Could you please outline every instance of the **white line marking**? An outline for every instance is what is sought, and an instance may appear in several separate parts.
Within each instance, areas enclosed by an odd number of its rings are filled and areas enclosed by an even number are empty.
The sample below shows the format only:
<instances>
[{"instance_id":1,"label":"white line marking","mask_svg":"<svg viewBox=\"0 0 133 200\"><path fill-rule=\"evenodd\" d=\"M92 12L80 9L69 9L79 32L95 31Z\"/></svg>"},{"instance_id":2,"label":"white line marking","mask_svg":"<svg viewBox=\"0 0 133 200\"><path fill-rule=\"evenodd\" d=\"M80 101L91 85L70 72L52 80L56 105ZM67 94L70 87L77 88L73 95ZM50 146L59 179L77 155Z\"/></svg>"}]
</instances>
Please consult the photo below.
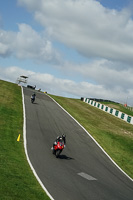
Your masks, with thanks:
<instances>
[{"instance_id":1,"label":"white line marking","mask_svg":"<svg viewBox=\"0 0 133 200\"><path fill-rule=\"evenodd\" d=\"M90 181L92 181L97 180L97 179L83 172L77 174L84 178Z\"/></svg>"}]
</instances>

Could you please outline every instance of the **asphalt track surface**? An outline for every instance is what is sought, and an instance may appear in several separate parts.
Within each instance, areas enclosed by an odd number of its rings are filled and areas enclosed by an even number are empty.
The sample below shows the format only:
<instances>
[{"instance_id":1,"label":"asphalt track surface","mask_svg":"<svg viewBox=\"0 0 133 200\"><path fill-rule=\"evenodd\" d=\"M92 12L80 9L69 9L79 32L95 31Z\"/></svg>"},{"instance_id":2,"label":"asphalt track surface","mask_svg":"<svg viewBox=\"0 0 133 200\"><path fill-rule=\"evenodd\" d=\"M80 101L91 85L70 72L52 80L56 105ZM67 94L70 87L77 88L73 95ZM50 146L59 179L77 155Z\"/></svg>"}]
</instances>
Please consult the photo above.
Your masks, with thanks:
<instances>
[{"instance_id":1,"label":"asphalt track surface","mask_svg":"<svg viewBox=\"0 0 133 200\"><path fill-rule=\"evenodd\" d=\"M50 98L45 94L37 93L36 91L37 97L35 103L31 105L30 97L33 91L24 87L24 96L26 116L26 131L27 149L29 158L38 176L48 191L55 200L125 200L133 200L133 182L116 167L111 161L96 144L79 125ZM51 149L53 142L57 136L62 134L66 134L66 147L62 153L58 159L52 154Z\"/></svg>"}]
</instances>

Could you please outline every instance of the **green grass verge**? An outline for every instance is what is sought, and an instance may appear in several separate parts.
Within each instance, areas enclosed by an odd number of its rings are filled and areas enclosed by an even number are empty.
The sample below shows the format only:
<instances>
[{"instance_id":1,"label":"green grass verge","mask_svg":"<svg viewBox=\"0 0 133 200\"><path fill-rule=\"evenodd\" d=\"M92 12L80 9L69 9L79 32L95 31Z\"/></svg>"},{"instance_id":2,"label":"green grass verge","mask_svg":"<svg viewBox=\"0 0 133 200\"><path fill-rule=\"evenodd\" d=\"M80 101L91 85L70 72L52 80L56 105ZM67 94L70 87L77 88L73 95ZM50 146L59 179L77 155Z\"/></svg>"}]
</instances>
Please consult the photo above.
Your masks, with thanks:
<instances>
[{"instance_id":1,"label":"green grass verge","mask_svg":"<svg viewBox=\"0 0 133 200\"><path fill-rule=\"evenodd\" d=\"M117 164L132 178L133 178L133 125L129 124L124 121L113 116L85 103L80 100L76 99L72 99L51 95L50 96L54 99L72 115L96 140Z\"/></svg>"},{"instance_id":2,"label":"green grass verge","mask_svg":"<svg viewBox=\"0 0 133 200\"><path fill-rule=\"evenodd\" d=\"M23 137L23 118L22 101L21 88L14 84L4 81L0 80L0 200L32 200L49 200L48 196L45 193L37 181L32 172L28 164L25 154L24 150ZM20 142L17 142L17 138L20 133L21 135Z\"/></svg>"}]
</instances>

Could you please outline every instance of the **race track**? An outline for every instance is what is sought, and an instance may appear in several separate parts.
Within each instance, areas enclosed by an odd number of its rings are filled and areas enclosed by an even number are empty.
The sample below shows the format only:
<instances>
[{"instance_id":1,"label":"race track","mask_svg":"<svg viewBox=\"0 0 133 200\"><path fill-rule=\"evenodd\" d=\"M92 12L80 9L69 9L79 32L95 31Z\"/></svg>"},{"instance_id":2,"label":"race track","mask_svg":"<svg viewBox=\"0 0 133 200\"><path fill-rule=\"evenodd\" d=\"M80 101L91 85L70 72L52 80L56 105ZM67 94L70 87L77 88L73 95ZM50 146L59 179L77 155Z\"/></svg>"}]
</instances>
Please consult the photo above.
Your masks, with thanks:
<instances>
[{"instance_id":1,"label":"race track","mask_svg":"<svg viewBox=\"0 0 133 200\"><path fill-rule=\"evenodd\" d=\"M45 94L37 93L36 91L37 97L35 103L31 105L30 97L33 92L33 90L27 88L23 88L24 92L24 97L26 116L26 130L27 150L29 158L37 174L44 185L48 191L55 200L133 200L133 182L119 170L88 135L79 125L50 98ZM58 159L53 155L51 151L51 147L54 141L58 135L62 135L63 133L66 134L66 147Z\"/></svg>"}]
</instances>

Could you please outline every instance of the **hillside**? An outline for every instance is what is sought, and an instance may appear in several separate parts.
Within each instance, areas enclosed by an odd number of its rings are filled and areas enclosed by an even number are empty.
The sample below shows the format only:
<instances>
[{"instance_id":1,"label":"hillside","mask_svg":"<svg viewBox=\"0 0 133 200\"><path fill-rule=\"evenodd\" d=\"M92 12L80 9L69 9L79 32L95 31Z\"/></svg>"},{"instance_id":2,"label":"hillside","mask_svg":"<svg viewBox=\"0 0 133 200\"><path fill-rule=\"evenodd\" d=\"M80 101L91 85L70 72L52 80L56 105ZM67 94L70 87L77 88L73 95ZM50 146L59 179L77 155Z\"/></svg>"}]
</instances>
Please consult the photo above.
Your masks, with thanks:
<instances>
[{"instance_id":1,"label":"hillside","mask_svg":"<svg viewBox=\"0 0 133 200\"><path fill-rule=\"evenodd\" d=\"M127 107L129 106L125 107L124 106L124 105L118 103L106 102L99 102L102 104L109 106L111 108L113 108L122 112L128 115L133 116L133 107Z\"/></svg>"},{"instance_id":2,"label":"hillside","mask_svg":"<svg viewBox=\"0 0 133 200\"><path fill-rule=\"evenodd\" d=\"M37 181L32 172L26 158L24 150L23 137L23 119L22 98L21 89L18 85L4 81L0 80L0 199L3 200L41 200L47 200L49 199ZM17 140L19 133L21 136L19 143Z\"/></svg>"},{"instance_id":3,"label":"hillside","mask_svg":"<svg viewBox=\"0 0 133 200\"><path fill-rule=\"evenodd\" d=\"M0 187L0 195L2 200L10 199L11 200L25 199L28 200L32 199L33 200L42 199L44 200L49 199L38 183L31 170L27 162L24 150L23 141L23 118L22 101L21 88L15 84L0 80L0 143L0 172L1 176ZM129 176L133 178L133 125L127 123L119 119L85 103L80 100L61 97L50 95L62 106L76 119L83 125L86 129L98 142L113 159ZM20 142L17 142L17 138L19 134L21 134L21 138Z\"/></svg>"}]
</instances>

